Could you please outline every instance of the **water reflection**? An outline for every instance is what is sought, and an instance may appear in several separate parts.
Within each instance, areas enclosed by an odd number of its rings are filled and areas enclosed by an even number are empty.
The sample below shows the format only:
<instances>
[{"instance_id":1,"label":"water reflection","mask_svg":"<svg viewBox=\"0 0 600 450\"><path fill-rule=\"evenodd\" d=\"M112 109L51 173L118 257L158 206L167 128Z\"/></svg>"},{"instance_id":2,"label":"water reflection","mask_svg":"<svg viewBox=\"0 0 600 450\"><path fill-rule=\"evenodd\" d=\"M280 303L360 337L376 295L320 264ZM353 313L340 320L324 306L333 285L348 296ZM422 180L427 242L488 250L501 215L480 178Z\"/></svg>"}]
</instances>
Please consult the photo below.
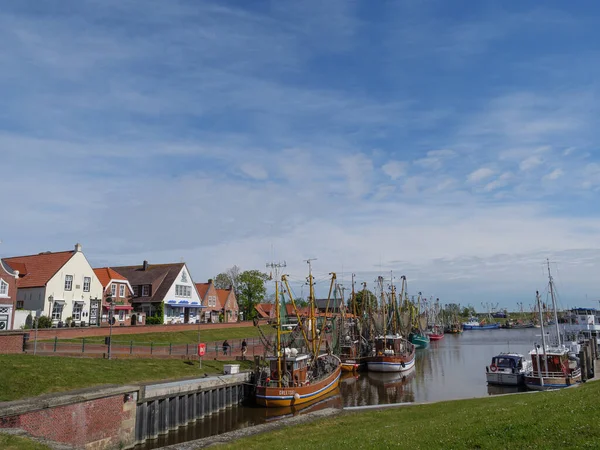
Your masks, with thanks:
<instances>
[{"instance_id":1,"label":"water reflection","mask_svg":"<svg viewBox=\"0 0 600 450\"><path fill-rule=\"evenodd\" d=\"M484 368L497 353L510 351L527 354L535 341L539 341L539 329L527 329L509 330L503 329L466 331L456 335L446 335L443 340L432 342L429 348L417 351L415 368L409 373L402 374L362 372L357 375L347 374L341 379L339 388L328 396L297 408L266 408L250 406L233 407L168 435L137 448L149 449L217 434L328 407L357 406L411 402L424 402L477 397L518 392L519 388L511 387L487 386Z\"/></svg>"}]
</instances>

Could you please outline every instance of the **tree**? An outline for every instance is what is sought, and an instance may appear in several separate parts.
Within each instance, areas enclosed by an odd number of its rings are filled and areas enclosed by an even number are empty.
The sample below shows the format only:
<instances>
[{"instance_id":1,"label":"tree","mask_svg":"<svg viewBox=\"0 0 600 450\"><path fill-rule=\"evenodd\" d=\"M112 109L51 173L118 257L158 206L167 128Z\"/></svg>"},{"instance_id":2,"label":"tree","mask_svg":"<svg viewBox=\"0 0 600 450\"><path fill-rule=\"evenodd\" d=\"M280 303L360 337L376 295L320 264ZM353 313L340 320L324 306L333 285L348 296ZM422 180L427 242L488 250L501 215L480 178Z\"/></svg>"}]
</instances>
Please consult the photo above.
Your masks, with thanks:
<instances>
[{"instance_id":1,"label":"tree","mask_svg":"<svg viewBox=\"0 0 600 450\"><path fill-rule=\"evenodd\" d=\"M233 267L229 268L224 272L217 275L213 280L214 284L217 289L233 289L237 297L238 295L238 291L239 279L241 274L241 270L238 266L234 265Z\"/></svg>"},{"instance_id":2,"label":"tree","mask_svg":"<svg viewBox=\"0 0 600 450\"><path fill-rule=\"evenodd\" d=\"M240 307L244 313L244 318L249 319L256 317L255 305L265 300L266 286L265 284L268 279L268 275L257 270L248 270L239 274L236 296Z\"/></svg>"},{"instance_id":3,"label":"tree","mask_svg":"<svg viewBox=\"0 0 600 450\"><path fill-rule=\"evenodd\" d=\"M365 311L368 311L369 302L371 304L371 308L375 308L377 304L377 299L375 295L369 290L361 290L355 293L355 299L357 311L358 312L362 311L363 300L365 303ZM351 312L352 310L352 300L353 299L349 298L348 303L348 307Z\"/></svg>"}]
</instances>

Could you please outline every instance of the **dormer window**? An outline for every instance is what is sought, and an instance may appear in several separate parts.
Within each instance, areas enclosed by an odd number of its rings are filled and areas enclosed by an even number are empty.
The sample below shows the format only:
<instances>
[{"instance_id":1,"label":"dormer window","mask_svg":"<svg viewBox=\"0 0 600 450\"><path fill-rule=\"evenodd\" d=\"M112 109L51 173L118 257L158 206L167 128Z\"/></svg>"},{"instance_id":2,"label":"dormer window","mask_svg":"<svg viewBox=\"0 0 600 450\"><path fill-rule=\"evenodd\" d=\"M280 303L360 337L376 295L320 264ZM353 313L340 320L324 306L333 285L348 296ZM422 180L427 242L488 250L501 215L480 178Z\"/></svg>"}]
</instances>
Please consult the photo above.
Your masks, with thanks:
<instances>
[{"instance_id":1,"label":"dormer window","mask_svg":"<svg viewBox=\"0 0 600 450\"><path fill-rule=\"evenodd\" d=\"M3 280L0 279L0 296L3 297L7 297L8 295L8 283Z\"/></svg>"},{"instance_id":2,"label":"dormer window","mask_svg":"<svg viewBox=\"0 0 600 450\"><path fill-rule=\"evenodd\" d=\"M133 296L135 297L139 297L139 287L140 286L136 285L134 286L133 287Z\"/></svg>"},{"instance_id":3,"label":"dormer window","mask_svg":"<svg viewBox=\"0 0 600 450\"><path fill-rule=\"evenodd\" d=\"M142 297L146 297L150 296L150 285L143 285L142 288Z\"/></svg>"},{"instance_id":4,"label":"dormer window","mask_svg":"<svg viewBox=\"0 0 600 450\"><path fill-rule=\"evenodd\" d=\"M119 297L124 298L125 298L125 284L120 284L119 287Z\"/></svg>"},{"instance_id":5,"label":"dormer window","mask_svg":"<svg viewBox=\"0 0 600 450\"><path fill-rule=\"evenodd\" d=\"M114 283L112 283L111 286L111 297L114 298L116 297L117 287L118 286Z\"/></svg>"}]
</instances>

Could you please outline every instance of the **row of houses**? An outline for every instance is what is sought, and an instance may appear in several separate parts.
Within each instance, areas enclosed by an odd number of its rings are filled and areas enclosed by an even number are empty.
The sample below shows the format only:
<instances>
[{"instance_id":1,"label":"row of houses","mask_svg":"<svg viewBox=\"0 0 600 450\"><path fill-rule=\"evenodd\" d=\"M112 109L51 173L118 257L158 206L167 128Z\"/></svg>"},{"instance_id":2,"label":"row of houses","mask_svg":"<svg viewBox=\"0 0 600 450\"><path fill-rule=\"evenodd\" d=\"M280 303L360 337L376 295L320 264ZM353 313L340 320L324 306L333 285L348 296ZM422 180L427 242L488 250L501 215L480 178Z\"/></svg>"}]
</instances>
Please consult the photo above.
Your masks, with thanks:
<instances>
[{"instance_id":1,"label":"row of houses","mask_svg":"<svg viewBox=\"0 0 600 450\"><path fill-rule=\"evenodd\" d=\"M195 283L185 263L151 264L145 261L140 265L93 268L85 257L80 244L76 244L73 250L58 252L45 252L33 255L0 258L0 330L19 329L34 316L45 316L49 318L53 327L72 326L108 326L111 316L114 325L140 325L148 323L161 323L236 322L240 320L238 303L233 289L217 289L211 279L204 283ZM112 306L113 315L108 314Z\"/></svg>"}]
</instances>

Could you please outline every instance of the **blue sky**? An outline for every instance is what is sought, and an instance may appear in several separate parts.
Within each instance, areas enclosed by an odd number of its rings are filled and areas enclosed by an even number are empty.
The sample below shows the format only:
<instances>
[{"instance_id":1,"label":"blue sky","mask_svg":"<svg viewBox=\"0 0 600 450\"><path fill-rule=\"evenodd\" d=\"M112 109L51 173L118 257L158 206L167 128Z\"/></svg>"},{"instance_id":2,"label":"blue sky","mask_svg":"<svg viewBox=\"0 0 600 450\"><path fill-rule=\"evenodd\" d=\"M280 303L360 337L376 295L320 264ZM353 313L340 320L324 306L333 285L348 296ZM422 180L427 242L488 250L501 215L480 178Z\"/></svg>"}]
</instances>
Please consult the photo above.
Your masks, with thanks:
<instances>
[{"instance_id":1,"label":"blue sky","mask_svg":"<svg viewBox=\"0 0 600 450\"><path fill-rule=\"evenodd\" d=\"M563 306L597 306L600 255L598 118L600 8L596 3L451 1L185 1L3 1L0 7L0 185L4 195L0 253L5 256L69 248L79 240L94 265L186 260L196 280L206 279L235 264L245 268L260 268L273 257L287 260L289 274L300 281L307 270L302 260L316 256L315 269L322 280L330 271L343 272L347 287L351 271L371 286L379 273L406 274L411 292L478 307L487 301L513 308L516 302L533 303L536 289L544 289L543 261L553 260Z\"/></svg>"}]
</instances>

